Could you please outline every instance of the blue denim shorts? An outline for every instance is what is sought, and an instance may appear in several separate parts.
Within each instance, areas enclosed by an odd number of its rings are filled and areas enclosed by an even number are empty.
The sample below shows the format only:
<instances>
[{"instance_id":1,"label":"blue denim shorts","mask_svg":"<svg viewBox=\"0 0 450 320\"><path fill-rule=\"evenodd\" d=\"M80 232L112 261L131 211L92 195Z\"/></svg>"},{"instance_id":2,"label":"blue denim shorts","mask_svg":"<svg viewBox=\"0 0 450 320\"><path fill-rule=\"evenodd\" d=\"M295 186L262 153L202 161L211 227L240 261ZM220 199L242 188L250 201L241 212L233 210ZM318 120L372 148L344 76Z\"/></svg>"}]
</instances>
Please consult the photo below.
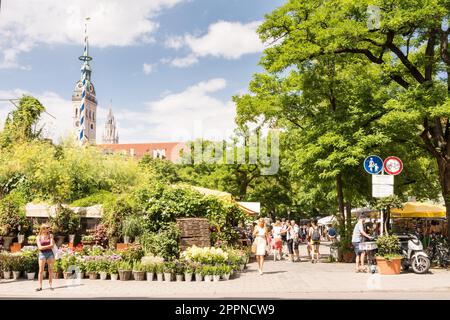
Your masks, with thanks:
<instances>
[{"instance_id":1,"label":"blue denim shorts","mask_svg":"<svg viewBox=\"0 0 450 320\"><path fill-rule=\"evenodd\" d=\"M53 251L49 250L51 251L41 251L39 254L39 260L45 260L54 259L54 256Z\"/></svg>"}]
</instances>

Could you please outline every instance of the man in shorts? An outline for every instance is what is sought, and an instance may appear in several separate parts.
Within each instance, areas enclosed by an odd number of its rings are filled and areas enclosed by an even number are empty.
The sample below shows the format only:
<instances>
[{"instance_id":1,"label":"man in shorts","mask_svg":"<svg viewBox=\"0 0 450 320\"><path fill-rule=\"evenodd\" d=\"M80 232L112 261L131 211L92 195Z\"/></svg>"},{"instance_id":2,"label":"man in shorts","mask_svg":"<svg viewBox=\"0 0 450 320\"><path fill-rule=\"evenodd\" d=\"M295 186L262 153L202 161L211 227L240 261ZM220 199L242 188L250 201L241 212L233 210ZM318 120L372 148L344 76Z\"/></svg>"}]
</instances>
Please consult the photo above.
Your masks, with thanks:
<instances>
[{"instance_id":1,"label":"man in shorts","mask_svg":"<svg viewBox=\"0 0 450 320\"><path fill-rule=\"evenodd\" d=\"M359 245L362 241L364 236L365 237L369 239L373 239L371 236L364 231L364 223L366 218L362 213L359 217L358 221L354 228L352 238L352 245L353 245L356 256L356 261L355 272L367 272L367 270L364 265L365 251L359 249Z\"/></svg>"}]
</instances>

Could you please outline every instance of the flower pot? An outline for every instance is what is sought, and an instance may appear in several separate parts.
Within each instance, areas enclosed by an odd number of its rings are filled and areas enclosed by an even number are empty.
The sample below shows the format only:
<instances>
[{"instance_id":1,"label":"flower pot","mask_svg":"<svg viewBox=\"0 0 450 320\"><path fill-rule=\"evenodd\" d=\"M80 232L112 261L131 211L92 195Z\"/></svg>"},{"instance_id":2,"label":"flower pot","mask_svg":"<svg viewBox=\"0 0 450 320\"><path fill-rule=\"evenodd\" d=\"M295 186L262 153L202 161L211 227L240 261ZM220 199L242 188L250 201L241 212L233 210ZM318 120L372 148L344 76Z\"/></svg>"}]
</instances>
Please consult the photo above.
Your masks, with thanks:
<instances>
[{"instance_id":1,"label":"flower pot","mask_svg":"<svg viewBox=\"0 0 450 320\"><path fill-rule=\"evenodd\" d=\"M59 272L53 272L53 279L59 279L60 277L60 276Z\"/></svg>"},{"instance_id":2,"label":"flower pot","mask_svg":"<svg viewBox=\"0 0 450 320\"><path fill-rule=\"evenodd\" d=\"M153 281L154 277L154 273L152 272L147 272L146 275L146 280L149 281Z\"/></svg>"},{"instance_id":3,"label":"flower pot","mask_svg":"<svg viewBox=\"0 0 450 320\"><path fill-rule=\"evenodd\" d=\"M13 279L16 280L20 278L21 272L22 271L12 271L13 275Z\"/></svg>"},{"instance_id":4,"label":"flower pot","mask_svg":"<svg viewBox=\"0 0 450 320\"><path fill-rule=\"evenodd\" d=\"M103 280L107 280L108 273L106 272L100 272L100 279Z\"/></svg>"},{"instance_id":5,"label":"flower pot","mask_svg":"<svg viewBox=\"0 0 450 320\"><path fill-rule=\"evenodd\" d=\"M381 257L376 257L377 265L379 273L385 275L393 275L400 274L401 268L401 258L398 258L387 260Z\"/></svg>"},{"instance_id":6,"label":"flower pot","mask_svg":"<svg viewBox=\"0 0 450 320\"><path fill-rule=\"evenodd\" d=\"M196 273L195 276L196 281L198 282L203 281L203 275L199 273Z\"/></svg>"},{"instance_id":7,"label":"flower pot","mask_svg":"<svg viewBox=\"0 0 450 320\"><path fill-rule=\"evenodd\" d=\"M204 277L204 281L209 282L213 281L212 280L212 275L205 275Z\"/></svg>"},{"instance_id":8,"label":"flower pot","mask_svg":"<svg viewBox=\"0 0 450 320\"><path fill-rule=\"evenodd\" d=\"M69 241L70 243L74 243L75 235L76 234L70 234L69 237Z\"/></svg>"},{"instance_id":9,"label":"flower pot","mask_svg":"<svg viewBox=\"0 0 450 320\"><path fill-rule=\"evenodd\" d=\"M230 274L228 273L223 275L222 274L222 279L225 280L229 280L230 278Z\"/></svg>"},{"instance_id":10,"label":"flower pot","mask_svg":"<svg viewBox=\"0 0 450 320\"><path fill-rule=\"evenodd\" d=\"M185 281L190 282L192 281L193 275L192 273L185 273L184 276Z\"/></svg>"},{"instance_id":11,"label":"flower pot","mask_svg":"<svg viewBox=\"0 0 450 320\"><path fill-rule=\"evenodd\" d=\"M25 236L26 235L19 234L18 237L18 243L21 244L24 242Z\"/></svg>"},{"instance_id":12,"label":"flower pot","mask_svg":"<svg viewBox=\"0 0 450 320\"><path fill-rule=\"evenodd\" d=\"M172 280L172 274L170 273L164 273L164 281L169 282Z\"/></svg>"},{"instance_id":13,"label":"flower pot","mask_svg":"<svg viewBox=\"0 0 450 320\"><path fill-rule=\"evenodd\" d=\"M219 282L220 281L220 277L222 276L218 275L213 275L213 281L215 282Z\"/></svg>"},{"instance_id":14,"label":"flower pot","mask_svg":"<svg viewBox=\"0 0 450 320\"><path fill-rule=\"evenodd\" d=\"M121 281L126 281L130 280L132 271L123 270L119 270L119 277Z\"/></svg>"},{"instance_id":15,"label":"flower pot","mask_svg":"<svg viewBox=\"0 0 450 320\"><path fill-rule=\"evenodd\" d=\"M348 263L352 263L354 262L356 257L354 252L344 252L342 256L343 258L343 262Z\"/></svg>"},{"instance_id":16,"label":"flower pot","mask_svg":"<svg viewBox=\"0 0 450 320\"><path fill-rule=\"evenodd\" d=\"M157 273L157 281L163 281L163 274L161 273Z\"/></svg>"},{"instance_id":17,"label":"flower pot","mask_svg":"<svg viewBox=\"0 0 450 320\"><path fill-rule=\"evenodd\" d=\"M88 272L89 280L96 280L98 276L98 273L96 272Z\"/></svg>"},{"instance_id":18,"label":"flower pot","mask_svg":"<svg viewBox=\"0 0 450 320\"><path fill-rule=\"evenodd\" d=\"M117 274L110 274L111 280L116 281L118 280L119 275Z\"/></svg>"},{"instance_id":19,"label":"flower pot","mask_svg":"<svg viewBox=\"0 0 450 320\"><path fill-rule=\"evenodd\" d=\"M141 271L133 271L133 277L135 281L144 281L145 279L145 272Z\"/></svg>"},{"instance_id":20,"label":"flower pot","mask_svg":"<svg viewBox=\"0 0 450 320\"><path fill-rule=\"evenodd\" d=\"M64 272L63 275L64 279L70 279L74 277L75 277L72 272Z\"/></svg>"},{"instance_id":21,"label":"flower pot","mask_svg":"<svg viewBox=\"0 0 450 320\"><path fill-rule=\"evenodd\" d=\"M130 239L129 238L128 236L124 236L124 243L127 244L128 244Z\"/></svg>"},{"instance_id":22,"label":"flower pot","mask_svg":"<svg viewBox=\"0 0 450 320\"><path fill-rule=\"evenodd\" d=\"M78 272L80 273L76 273L76 278L79 279L83 279L84 277L84 272Z\"/></svg>"},{"instance_id":23,"label":"flower pot","mask_svg":"<svg viewBox=\"0 0 450 320\"><path fill-rule=\"evenodd\" d=\"M30 280L34 280L35 278L36 273L34 272L28 272L27 275L27 279Z\"/></svg>"},{"instance_id":24,"label":"flower pot","mask_svg":"<svg viewBox=\"0 0 450 320\"><path fill-rule=\"evenodd\" d=\"M3 271L3 278L6 279L11 279L11 271Z\"/></svg>"},{"instance_id":25,"label":"flower pot","mask_svg":"<svg viewBox=\"0 0 450 320\"><path fill-rule=\"evenodd\" d=\"M179 282L183 281L183 275L181 274L177 274L176 277L176 281Z\"/></svg>"},{"instance_id":26,"label":"flower pot","mask_svg":"<svg viewBox=\"0 0 450 320\"><path fill-rule=\"evenodd\" d=\"M7 236L3 236L3 246L4 250L9 250L11 245L14 238L15 237Z\"/></svg>"},{"instance_id":27,"label":"flower pot","mask_svg":"<svg viewBox=\"0 0 450 320\"><path fill-rule=\"evenodd\" d=\"M245 266L246 265L242 264L240 265L239 266L239 270L242 271L244 270Z\"/></svg>"},{"instance_id":28,"label":"flower pot","mask_svg":"<svg viewBox=\"0 0 450 320\"><path fill-rule=\"evenodd\" d=\"M56 245L57 247L61 247L65 239L65 236L60 235L55 237L56 241Z\"/></svg>"}]
</instances>

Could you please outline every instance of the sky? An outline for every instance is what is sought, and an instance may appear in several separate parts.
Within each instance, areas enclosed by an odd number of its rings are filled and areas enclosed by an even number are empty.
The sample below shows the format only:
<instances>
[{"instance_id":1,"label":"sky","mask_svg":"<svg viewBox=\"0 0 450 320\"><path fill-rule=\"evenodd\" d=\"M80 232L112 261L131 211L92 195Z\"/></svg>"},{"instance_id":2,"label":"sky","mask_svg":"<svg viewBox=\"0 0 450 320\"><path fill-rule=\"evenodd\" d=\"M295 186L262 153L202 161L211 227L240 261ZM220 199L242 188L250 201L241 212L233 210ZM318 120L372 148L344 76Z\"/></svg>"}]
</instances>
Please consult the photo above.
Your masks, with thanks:
<instances>
[{"instance_id":1,"label":"sky","mask_svg":"<svg viewBox=\"0 0 450 320\"><path fill-rule=\"evenodd\" d=\"M197 138L220 139L229 137L235 127L234 120L236 112L231 96L246 92L253 74L262 71L258 63L265 46L258 37L255 30L269 12L283 4L284 0L135 0L131 1L113 0L2 0L0 16L0 99L18 98L24 94L32 94L43 103L47 111L41 119L45 134L56 142L65 137L73 135L71 95L80 76L81 63L78 59L83 50L85 17L90 17L88 28L93 83L97 94L97 144L101 142L107 111L111 104L118 126L120 143L184 141ZM0 127L13 106L6 102L0 102Z\"/></svg>"}]
</instances>

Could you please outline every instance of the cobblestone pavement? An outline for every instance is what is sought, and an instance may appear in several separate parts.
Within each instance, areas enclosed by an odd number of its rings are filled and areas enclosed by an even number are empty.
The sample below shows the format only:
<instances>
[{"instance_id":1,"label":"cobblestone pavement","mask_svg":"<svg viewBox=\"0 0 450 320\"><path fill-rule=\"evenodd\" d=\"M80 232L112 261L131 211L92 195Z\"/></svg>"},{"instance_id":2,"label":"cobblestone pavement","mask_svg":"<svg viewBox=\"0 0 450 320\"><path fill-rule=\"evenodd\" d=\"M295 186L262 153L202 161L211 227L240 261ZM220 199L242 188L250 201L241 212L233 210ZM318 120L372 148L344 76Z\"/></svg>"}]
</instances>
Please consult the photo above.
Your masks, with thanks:
<instances>
[{"instance_id":1,"label":"cobblestone pavement","mask_svg":"<svg viewBox=\"0 0 450 320\"><path fill-rule=\"evenodd\" d=\"M428 299L450 299L450 271L437 269L433 269L428 275L417 275L413 273L405 273L395 276L388 276L354 273L354 264L328 263L324 262L313 264L305 259L301 262L275 261L268 259L264 267L264 275L259 275L255 262L251 262L245 272L241 273L238 278L227 281L213 282L167 282L92 280L84 279L77 283L72 280L55 279L54 291L48 290L48 282L44 282L44 290L40 292L33 291L38 285L37 281L21 280L0 280L0 298L155 298L265 298L276 299L280 298L323 299ZM326 246L322 246L322 252L329 251ZM301 250L303 255L307 252L303 246Z\"/></svg>"}]
</instances>

